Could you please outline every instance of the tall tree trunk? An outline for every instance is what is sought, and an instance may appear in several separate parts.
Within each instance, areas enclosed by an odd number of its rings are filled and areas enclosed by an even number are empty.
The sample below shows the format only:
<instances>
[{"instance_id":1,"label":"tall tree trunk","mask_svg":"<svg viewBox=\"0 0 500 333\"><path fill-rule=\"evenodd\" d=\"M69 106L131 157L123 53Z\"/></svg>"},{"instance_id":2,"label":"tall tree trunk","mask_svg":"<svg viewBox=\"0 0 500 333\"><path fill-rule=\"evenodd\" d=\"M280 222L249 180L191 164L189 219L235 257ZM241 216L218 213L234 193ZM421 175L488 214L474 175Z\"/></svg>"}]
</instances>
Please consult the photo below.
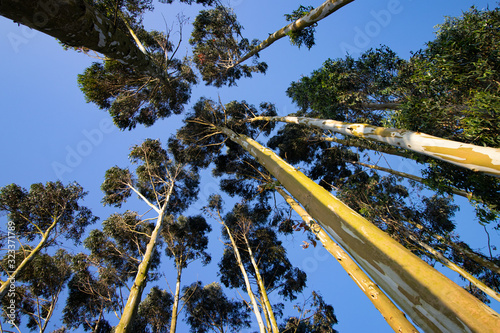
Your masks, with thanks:
<instances>
[{"instance_id":1,"label":"tall tree trunk","mask_svg":"<svg viewBox=\"0 0 500 333\"><path fill-rule=\"evenodd\" d=\"M276 178L321 226L339 243L403 310L420 327L427 332L496 332L500 324L500 316L462 288L423 261L364 218L337 199L330 193L284 161L268 148L263 147L255 141L243 135L239 135L227 128L213 125L215 129L227 135L229 139L240 145L247 151Z\"/></svg>"},{"instance_id":2,"label":"tall tree trunk","mask_svg":"<svg viewBox=\"0 0 500 333\"><path fill-rule=\"evenodd\" d=\"M411 324L402 311L401 312L380 288L361 269L351 257L336 243L332 239L312 218L297 202L280 187L276 187L277 192L281 195L290 206L303 220L311 230L318 238L324 247L340 264L358 286L379 311L387 322L395 332L401 333L406 332L418 332L418 330Z\"/></svg>"},{"instance_id":3,"label":"tall tree trunk","mask_svg":"<svg viewBox=\"0 0 500 333\"><path fill-rule=\"evenodd\" d=\"M28 265L41 250L45 245L49 236L52 231L56 226L58 221L57 218L53 218L53 222L49 227L42 235L42 237L39 243L21 263L16 269L15 271L11 273L6 281L2 282L0 289L0 300L2 300L9 290L11 280L15 281L20 272Z\"/></svg>"},{"instance_id":4,"label":"tall tree trunk","mask_svg":"<svg viewBox=\"0 0 500 333\"><path fill-rule=\"evenodd\" d=\"M140 50L131 37L116 28L114 24L101 13L94 8L85 0L1 0L0 5L0 15L56 38L70 46L79 47L83 46L100 53L108 57L129 65L153 76L160 72L147 55Z\"/></svg>"},{"instance_id":5,"label":"tall tree trunk","mask_svg":"<svg viewBox=\"0 0 500 333\"><path fill-rule=\"evenodd\" d=\"M156 245L157 239L162 229L165 211L174 187L172 182L161 209L154 207L158 214L157 222L148 242L143 259L139 265L135 280L130 290L129 296L118 325L116 326L115 333L132 333L131 328L137 312L141 299L143 291L146 286L146 281L151 261ZM150 206L151 204L146 198L142 197ZM138 191L135 188L131 187L134 191Z\"/></svg>"},{"instance_id":6,"label":"tall tree trunk","mask_svg":"<svg viewBox=\"0 0 500 333\"><path fill-rule=\"evenodd\" d=\"M246 271L241 258L238 248L230 230L228 226L221 220L221 222L225 228L227 232L231 242L236 259L241 271L244 278L246 289L251 301L254 313L256 317L259 327L260 333L265 333L266 331L262 318L259 307L256 300L255 296L251 288L250 282Z\"/></svg>"},{"instance_id":7,"label":"tall tree trunk","mask_svg":"<svg viewBox=\"0 0 500 333\"><path fill-rule=\"evenodd\" d=\"M276 41L284 37L291 32L296 32L312 25L336 11L354 0L327 0L321 5L313 10L308 14L292 23L271 34L268 38L238 60L233 66L234 67L248 59L269 46Z\"/></svg>"},{"instance_id":8,"label":"tall tree trunk","mask_svg":"<svg viewBox=\"0 0 500 333\"><path fill-rule=\"evenodd\" d=\"M361 124L345 123L338 121L326 119L320 119L301 117L256 117L249 120L253 121L259 120L274 121L299 124L332 131L341 134L363 138L370 140L389 144L396 147L403 148L447 162L475 171L479 171L493 176L500 177L500 149L480 146L444 139L426 134L404 130L390 128L378 127L366 124Z\"/></svg>"},{"instance_id":9,"label":"tall tree trunk","mask_svg":"<svg viewBox=\"0 0 500 333\"><path fill-rule=\"evenodd\" d=\"M270 303L265 286L265 285L258 266L253 255L253 252L247 239L246 235L243 235L247 248L252 265L254 268L258 286L262 298L264 310L268 313L269 319L271 324L272 332L275 333L279 333L279 331L275 316Z\"/></svg>"},{"instance_id":10,"label":"tall tree trunk","mask_svg":"<svg viewBox=\"0 0 500 333\"><path fill-rule=\"evenodd\" d=\"M172 313L171 324L170 333L175 333L176 331L176 327L178 315L178 308L180 296L181 277L182 271L182 264L177 265L177 273L176 286L174 298L174 301L172 309Z\"/></svg>"}]
</instances>

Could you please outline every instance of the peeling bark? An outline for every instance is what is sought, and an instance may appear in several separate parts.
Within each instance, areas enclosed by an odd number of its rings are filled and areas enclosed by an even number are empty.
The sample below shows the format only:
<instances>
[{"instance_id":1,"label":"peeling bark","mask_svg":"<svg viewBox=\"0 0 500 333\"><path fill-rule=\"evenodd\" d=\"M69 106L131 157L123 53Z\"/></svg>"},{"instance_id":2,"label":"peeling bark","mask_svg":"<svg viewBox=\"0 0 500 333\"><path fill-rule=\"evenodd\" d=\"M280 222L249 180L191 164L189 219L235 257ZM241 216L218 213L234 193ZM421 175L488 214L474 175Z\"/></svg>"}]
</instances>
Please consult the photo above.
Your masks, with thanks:
<instances>
[{"instance_id":1,"label":"peeling bark","mask_svg":"<svg viewBox=\"0 0 500 333\"><path fill-rule=\"evenodd\" d=\"M399 310L381 289L362 270L352 258L336 243L332 239L312 218L296 201L281 188L277 187L276 189L279 193L291 207L303 220L320 241L323 246L339 263L342 267L383 316L387 322L395 332L408 332L417 333L418 331L409 321L403 312Z\"/></svg>"},{"instance_id":2,"label":"peeling bark","mask_svg":"<svg viewBox=\"0 0 500 333\"><path fill-rule=\"evenodd\" d=\"M372 141L385 143L396 147L403 148L472 170L491 175L496 177L500 177L500 149L480 146L444 139L426 134L412 131L390 128L378 127L366 124L348 123L327 119L320 119L301 117L256 117L249 120L250 121L265 120L299 124L332 131L340 134L362 138Z\"/></svg>"},{"instance_id":3,"label":"peeling bark","mask_svg":"<svg viewBox=\"0 0 500 333\"><path fill-rule=\"evenodd\" d=\"M263 147L255 141L245 136L240 135L225 127L219 127L218 130L247 151L274 176L322 227L348 252L378 285L384 290L417 325L427 332L496 332L500 324L500 315L406 249L388 235L341 202L330 193L285 162L269 149Z\"/></svg>"}]
</instances>

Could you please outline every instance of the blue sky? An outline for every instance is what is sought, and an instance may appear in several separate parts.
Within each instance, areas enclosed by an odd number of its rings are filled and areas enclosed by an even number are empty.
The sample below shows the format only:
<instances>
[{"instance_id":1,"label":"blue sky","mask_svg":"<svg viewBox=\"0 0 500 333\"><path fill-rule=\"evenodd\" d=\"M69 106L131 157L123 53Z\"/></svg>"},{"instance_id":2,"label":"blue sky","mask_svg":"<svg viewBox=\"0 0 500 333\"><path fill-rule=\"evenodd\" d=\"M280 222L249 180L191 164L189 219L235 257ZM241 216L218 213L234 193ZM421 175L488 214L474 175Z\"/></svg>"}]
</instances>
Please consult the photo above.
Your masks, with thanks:
<instances>
[{"instance_id":1,"label":"blue sky","mask_svg":"<svg viewBox=\"0 0 500 333\"><path fill-rule=\"evenodd\" d=\"M115 165L127 167L129 148L147 138L159 138L165 142L180 124L182 117L178 116L163 120L148 128L139 127L132 132L122 132L113 127L108 115L85 101L77 85L76 77L95 60L86 55L64 50L54 39L0 17L0 104L2 108L0 139L0 186L16 183L27 188L33 183L60 180L64 182L77 181L89 192L84 204L103 220L117 209L102 207L100 187L106 170ZM432 1L392 0L375 1L356 0L319 23L316 29L316 44L311 50L296 48L283 38L261 53L261 59L269 64L268 73L239 81L237 87L217 89L205 87L202 83L194 88L190 106L202 96L214 99L220 98L224 103L234 100L245 100L254 106L264 101L275 103L281 116L294 112L295 108L284 92L290 83L320 67L326 59L344 57L346 50L354 56L372 47L387 45L404 58L408 58L411 51L416 51L433 38L436 25L442 23L445 16L457 16L472 5L482 8L495 6L496 1ZM291 261L308 273L309 290L305 292L306 298L312 289L319 291L327 302L333 305L340 323L335 328L341 332L390 332L390 328L368 300L333 259L320 248L301 249L303 235L297 234L285 240ZM297 8L299 4L318 6L322 1L263 1L235 0L231 3L244 29L243 35L250 39L263 39L285 24L283 15ZM147 15L146 26L151 29L165 30L165 22L175 30L175 15L181 10L192 21L200 7L194 6L156 4L156 11ZM482 227L477 223L466 201L460 200L461 209L456 218L460 235L475 247L484 248L486 236ZM217 279L216 264L220 257L222 246L219 240L220 228L214 224L210 247L214 263L207 269L195 265L184 274L183 283L188 284L200 279L207 284ZM210 194L217 191L217 182L206 172L201 187L200 202L191 207L189 214L197 214ZM173 265L164 259L166 277L172 287L174 283ZM182 47L179 52L188 53L189 27L185 27ZM132 202L126 209L146 210L143 205ZM407 172L414 167L401 163L395 167ZM489 230L495 245L500 237L497 231ZM51 330L58 328L60 323L55 317L49 326ZM165 279L155 283L166 289ZM5 225L6 217L0 217L0 224ZM492 306L499 312L500 307L492 301ZM449 275L456 282L461 282L457 276ZM230 295L237 297L236 291L229 291ZM61 302L57 310L64 308Z\"/></svg>"}]
</instances>

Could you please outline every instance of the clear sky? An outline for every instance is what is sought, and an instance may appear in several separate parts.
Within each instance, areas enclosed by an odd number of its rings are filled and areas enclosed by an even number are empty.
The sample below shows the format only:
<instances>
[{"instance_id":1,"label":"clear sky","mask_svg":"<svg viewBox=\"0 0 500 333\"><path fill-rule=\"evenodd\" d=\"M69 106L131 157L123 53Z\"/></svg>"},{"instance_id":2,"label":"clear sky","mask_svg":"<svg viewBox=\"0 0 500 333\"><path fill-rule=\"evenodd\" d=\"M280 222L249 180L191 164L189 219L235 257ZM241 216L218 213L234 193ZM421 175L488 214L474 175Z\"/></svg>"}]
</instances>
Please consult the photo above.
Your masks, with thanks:
<instances>
[{"instance_id":1,"label":"clear sky","mask_svg":"<svg viewBox=\"0 0 500 333\"><path fill-rule=\"evenodd\" d=\"M0 17L0 103L1 107L0 154L0 186L16 183L27 188L33 183L61 180L65 183L76 181L89 192L84 204L103 220L117 209L102 207L100 186L106 170L115 165L123 167L128 165L129 148L147 138L158 138L165 142L180 124L182 117L174 117L160 121L150 128L139 127L131 132L122 132L113 127L109 116L92 104L86 104L75 78L95 60L86 55L64 50L54 39ZM244 100L255 105L265 101L275 103L280 115L295 112L294 106L284 93L290 83L318 68L329 58L341 58L348 52L355 57L369 48L387 45L405 59L434 37L435 26L443 22L445 16L457 16L475 4L478 8L495 7L496 1L468 1L356 0L319 23L316 29L316 45L310 50L303 48L299 50L283 38L261 53L261 59L269 64L268 74L238 81L238 87L217 89L204 87L203 83L193 88L190 106L202 96L227 102L234 100ZM320 248L301 249L303 235L297 234L285 240L291 261L308 273L308 297L311 290L319 290L327 303L332 304L339 321L336 329L341 333L376 332L392 331L380 315L333 258ZM322 1L263 1L233 0L231 4L244 28L243 35L249 39L257 38L262 40L285 24L283 14L289 13L301 4L317 6ZM175 16L180 10L193 21L200 6L157 4L155 11L147 15L146 26L151 29L164 30L166 26L177 30ZM200 279L206 284L217 280L216 265L221 255L220 228L214 223L210 249L213 259L211 267L202 269L196 264L182 277L185 285ZM484 248L486 235L471 213L467 202L462 199L460 212L456 216L459 233L475 247ZM206 173L201 186L200 201L189 210L189 214L197 214L210 194L217 191L218 181L210 178L210 174ZM165 259L163 264L169 284L174 285L173 266ZM189 27L185 27L181 51L188 54ZM145 210L143 205L132 203L124 209ZM60 327L60 322L55 317L49 326L49 331ZM495 244L499 244L499 232L489 229ZM149 285L157 284L162 288L168 288L163 279ZM493 301L491 306L500 312L500 306ZM449 275L456 283L461 281L456 275ZM7 217L0 217L0 224L5 225ZM237 297L236 291L229 291L230 295ZM61 312L64 304L57 306Z\"/></svg>"}]
</instances>

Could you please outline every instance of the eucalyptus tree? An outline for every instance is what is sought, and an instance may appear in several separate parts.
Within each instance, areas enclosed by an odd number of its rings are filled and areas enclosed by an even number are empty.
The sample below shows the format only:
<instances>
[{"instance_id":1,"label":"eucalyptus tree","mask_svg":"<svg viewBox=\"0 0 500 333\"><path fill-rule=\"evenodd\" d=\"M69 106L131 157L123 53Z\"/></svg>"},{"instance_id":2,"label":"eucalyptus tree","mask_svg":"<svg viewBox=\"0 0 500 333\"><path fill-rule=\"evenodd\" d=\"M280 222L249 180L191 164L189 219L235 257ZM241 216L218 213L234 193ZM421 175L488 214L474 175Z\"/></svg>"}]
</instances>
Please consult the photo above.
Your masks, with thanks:
<instances>
[{"instance_id":1,"label":"eucalyptus tree","mask_svg":"<svg viewBox=\"0 0 500 333\"><path fill-rule=\"evenodd\" d=\"M6 322L15 322L18 327L22 317L26 317L28 320L25 326L31 331L37 331L41 333L45 332L48 326L49 321L56 310L56 305L63 290L72 274L72 268L71 266L72 256L64 250L58 249L54 255L50 255L45 253L39 253L19 275L16 280L15 298L17 306L16 320L12 321L9 308L10 302L4 302L4 310L2 316L6 318Z\"/></svg>"},{"instance_id":2,"label":"eucalyptus tree","mask_svg":"<svg viewBox=\"0 0 500 333\"><path fill-rule=\"evenodd\" d=\"M300 9L286 17L290 19L298 15L299 18L293 22L275 32L259 44L254 47L247 53L238 59L232 66L236 66L240 64L253 56L257 55L262 50L266 48L276 41L288 35L290 35L292 42L297 42L301 40L300 38L308 37L310 41L306 41L306 45L311 45L310 38L311 30L310 28L306 34L300 35L300 31L314 25L319 21L346 5L354 1L355 0L327 0L321 5L307 13L300 13Z\"/></svg>"},{"instance_id":3,"label":"eucalyptus tree","mask_svg":"<svg viewBox=\"0 0 500 333\"><path fill-rule=\"evenodd\" d=\"M230 86L235 84L236 80L242 77L251 77L252 73L265 73L267 68L267 64L263 62L257 62L257 56L254 57L254 64L250 66L246 65L234 66L234 64L244 52L251 50L258 43L257 39L251 42L247 39L242 37L241 32L243 28L238 22L236 16L231 9L220 6L213 9L200 11L193 24L193 29L189 42L193 47L193 60L195 64L207 85L211 84L217 87L227 84Z\"/></svg>"},{"instance_id":4,"label":"eucalyptus tree","mask_svg":"<svg viewBox=\"0 0 500 333\"><path fill-rule=\"evenodd\" d=\"M40 183L32 184L29 191L16 184L11 184L0 189L0 211L8 214L8 232L4 237L7 241L8 250L5 263L2 267L2 274L8 278L0 284L0 299L6 296L12 281L15 281L35 257L41 255L42 251L52 246L57 246L64 238L79 245L81 236L85 231L86 227L96 222L98 218L94 216L88 208L79 204L87 194L79 184L73 182L65 186L60 182L48 182L44 185Z\"/></svg>"},{"instance_id":5,"label":"eucalyptus tree","mask_svg":"<svg viewBox=\"0 0 500 333\"><path fill-rule=\"evenodd\" d=\"M65 327L73 330L82 327L84 331L88 331L106 333L111 332L112 328L105 316L108 312L114 312L119 319L120 306L123 304L120 293L123 283L116 277L123 274L113 267L99 267L97 270L95 260L84 253L80 253L74 256L72 268L74 273L68 284L68 295L65 306L62 312Z\"/></svg>"},{"instance_id":6,"label":"eucalyptus tree","mask_svg":"<svg viewBox=\"0 0 500 333\"><path fill-rule=\"evenodd\" d=\"M167 256L173 258L177 270L176 285L173 300L171 318L170 333L175 333L177 325L177 319L180 311L179 307L181 287L181 278L183 270L191 263L197 260L201 260L202 264L206 265L211 261L211 257L206 251L208 244L208 238L207 234L211 231L211 227L201 215L196 216L179 216L176 220L172 220L167 223L161 232L163 239L167 246L165 251Z\"/></svg>"},{"instance_id":7,"label":"eucalyptus tree","mask_svg":"<svg viewBox=\"0 0 500 333\"><path fill-rule=\"evenodd\" d=\"M183 292L186 311L186 320L191 327L190 332L204 333L210 331L222 333L227 332L235 332L250 326L248 309L243 301L238 301L230 299L225 295L220 285L216 282L203 286L199 281L184 288Z\"/></svg>"},{"instance_id":8,"label":"eucalyptus tree","mask_svg":"<svg viewBox=\"0 0 500 333\"><path fill-rule=\"evenodd\" d=\"M260 132L247 126L241 122L241 115L235 114L235 119L230 118L238 103L232 102L224 107L207 100L200 100L186 120L186 125L178 132L178 136L193 147L192 153L198 156L196 160L202 164L210 161L210 155L217 154L221 144L229 140L245 149L281 183L331 235L351 254L370 275L418 325L425 329L439 330L436 323L453 330L468 327L474 330L481 330L485 327L495 327L496 316L492 310L484 308L481 302L473 297L421 260L367 220L349 208L330 193L312 181L299 171L286 163L270 150L262 146L246 135ZM426 298L426 316L412 305L410 293ZM387 275L407 290L414 290L405 296L400 294L398 289L386 279ZM465 308L475 308L481 315L471 317ZM446 295L451 291L458 297L451 303ZM451 317L443 314L444 307L455 314ZM484 320L491 323L478 323ZM459 322L454 320L461 317Z\"/></svg>"},{"instance_id":9,"label":"eucalyptus tree","mask_svg":"<svg viewBox=\"0 0 500 333\"><path fill-rule=\"evenodd\" d=\"M225 233L230 242L223 251L225 256L230 247L231 249L241 273L241 277L244 282L246 292L250 299L251 307L252 311L253 311L259 327L259 331L262 333L266 332L266 327L262 318L262 314L250 281L249 275L242 261L242 256L231 231L225 222L222 216L222 207L223 205L221 195L210 195L208 206L203 209L211 216L221 224L225 230Z\"/></svg>"},{"instance_id":10,"label":"eucalyptus tree","mask_svg":"<svg viewBox=\"0 0 500 333\"><path fill-rule=\"evenodd\" d=\"M297 295L305 288L307 278L305 272L293 266L286 255L286 251L278 237L276 231L270 225L269 217L270 207L258 205L251 207L247 204L238 204L223 218L228 230L222 233L227 240L230 231L235 241L230 247L237 247L241 256L241 263L256 285L258 292L263 313L270 331L278 332L277 316L284 304L279 304L273 307L269 299L269 294L275 291L285 300L290 301L296 299ZM219 265L221 280L225 286L233 288L242 288L244 284L235 257L230 250L225 250Z\"/></svg>"},{"instance_id":11,"label":"eucalyptus tree","mask_svg":"<svg viewBox=\"0 0 500 333\"><path fill-rule=\"evenodd\" d=\"M228 150L224 153L220 153L215 160L215 167L212 173L216 176L221 177L220 184L221 189L232 196L237 196L249 201L267 202L273 191L278 192L292 209L300 216L303 222L292 222L284 210L275 211L274 224L279 227L278 231L287 233L293 230L308 230L309 243L315 246L319 241L341 265L384 317L390 326L396 331L418 332L416 328L411 324L405 316L373 281L369 278L349 255L337 244L328 235L319 225L273 178L265 169L241 148ZM280 146L280 154L286 155L289 161L293 160L297 162L301 158L309 164L318 160L322 161L311 167L314 177L322 177L322 183L326 186L325 177L346 177L346 171L336 173L335 164L346 155L330 154L333 150L326 146L318 150L333 156L327 159L322 155L315 160L316 152L311 150L305 152L303 148L307 148L308 144L292 144L299 141L290 140L293 148L283 150L284 146ZM295 133L290 138L299 138L303 135ZM356 154L351 154L354 158Z\"/></svg>"},{"instance_id":12,"label":"eucalyptus tree","mask_svg":"<svg viewBox=\"0 0 500 333\"><path fill-rule=\"evenodd\" d=\"M101 188L105 194L103 203L119 207L134 193L151 209L156 213L157 217L142 219L135 213L128 212L123 215L115 215L107 220L112 221L108 232L115 239L118 246L112 246L120 258L131 256L130 249L136 251L134 272L135 278L119 323L116 329L117 332L130 331L132 323L137 312L142 293L150 276L149 272L150 268L154 268L155 257L159 255L156 248L161 239L161 231L165 224L166 214L178 214L188 207L197 195L199 182L197 173L193 169L181 164L170 158L167 151L161 147L161 143L157 140L146 139L143 144L135 146L131 149L130 158L132 163L137 165L135 179L129 170L113 167L106 172L105 180ZM106 254L101 256L106 261L110 257ZM99 253L99 246L94 245L95 252ZM121 245L129 249L126 251L120 250ZM148 221L152 219L157 219L154 225Z\"/></svg>"}]
</instances>

